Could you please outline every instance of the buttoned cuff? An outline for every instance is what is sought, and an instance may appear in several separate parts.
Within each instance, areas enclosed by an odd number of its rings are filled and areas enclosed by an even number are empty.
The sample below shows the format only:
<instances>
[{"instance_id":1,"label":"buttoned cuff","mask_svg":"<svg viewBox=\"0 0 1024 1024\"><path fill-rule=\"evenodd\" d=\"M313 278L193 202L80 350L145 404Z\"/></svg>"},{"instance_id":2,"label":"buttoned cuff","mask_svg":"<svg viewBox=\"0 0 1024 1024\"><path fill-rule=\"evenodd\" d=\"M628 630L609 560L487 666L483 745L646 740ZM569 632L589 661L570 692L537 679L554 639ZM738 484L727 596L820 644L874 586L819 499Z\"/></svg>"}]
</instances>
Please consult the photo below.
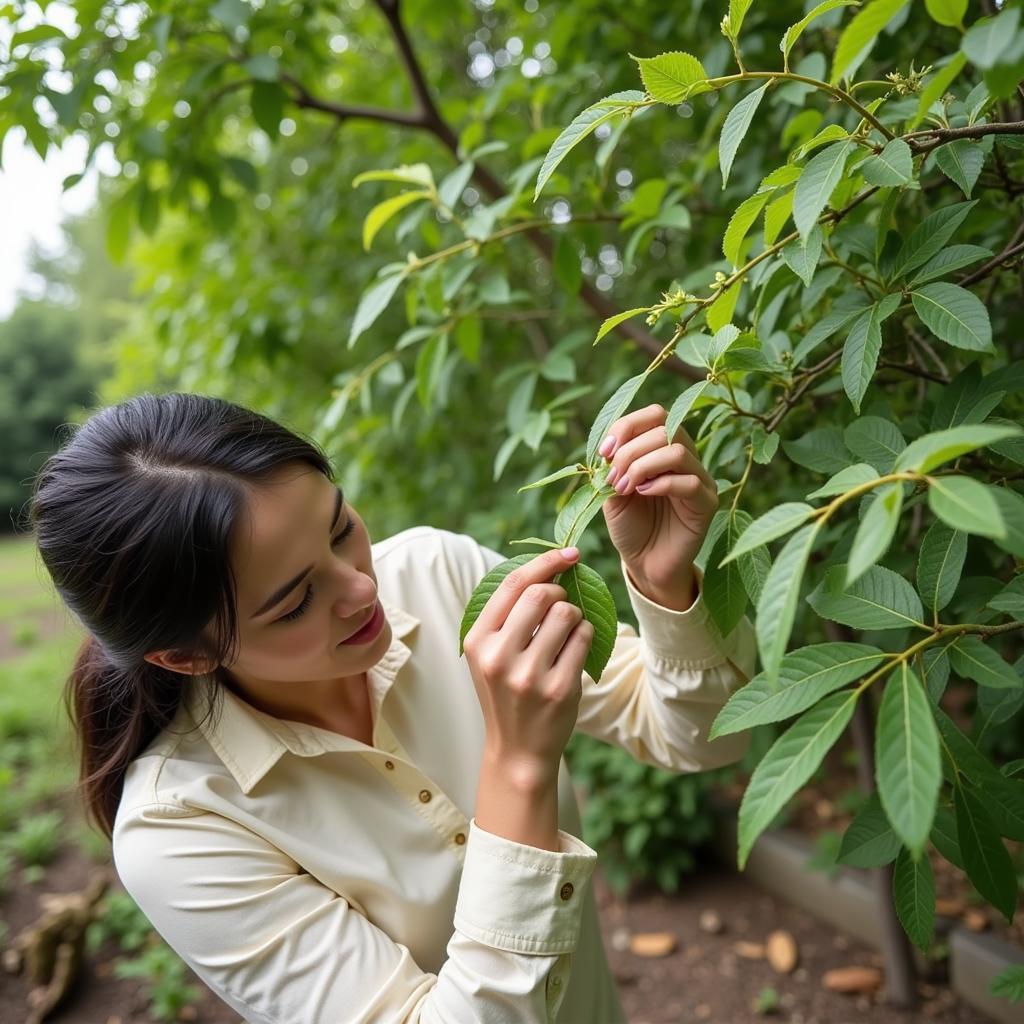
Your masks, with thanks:
<instances>
[{"instance_id":1,"label":"buttoned cuff","mask_svg":"<svg viewBox=\"0 0 1024 1024\"><path fill-rule=\"evenodd\" d=\"M624 560L620 559L620 568L625 581L630 603L637 618L640 637L653 654L679 667L701 669L724 663L732 650L735 631L727 637L723 637L711 616L704 599L703 572L696 564L693 569L698 595L693 604L684 611L666 608L647 597L639 590L631 578Z\"/></svg>"},{"instance_id":2,"label":"buttoned cuff","mask_svg":"<svg viewBox=\"0 0 1024 1024\"><path fill-rule=\"evenodd\" d=\"M474 818L470 819L469 834L453 922L456 929L476 941L503 950L531 954L562 954L576 951L581 925L584 892L597 863L598 853L577 837L559 829L560 851L556 852L516 842L481 829Z\"/></svg>"}]
</instances>

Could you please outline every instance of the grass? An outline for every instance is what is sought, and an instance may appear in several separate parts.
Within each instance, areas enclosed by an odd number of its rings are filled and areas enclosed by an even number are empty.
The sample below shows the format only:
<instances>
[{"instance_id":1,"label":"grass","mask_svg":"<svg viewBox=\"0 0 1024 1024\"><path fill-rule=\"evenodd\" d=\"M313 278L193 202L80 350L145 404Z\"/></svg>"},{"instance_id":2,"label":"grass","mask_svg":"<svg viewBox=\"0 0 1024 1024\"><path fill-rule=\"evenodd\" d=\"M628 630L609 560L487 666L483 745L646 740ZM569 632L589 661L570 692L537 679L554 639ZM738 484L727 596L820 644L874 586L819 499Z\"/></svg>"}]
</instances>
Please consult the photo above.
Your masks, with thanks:
<instances>
[{"instance_id":1,"label":"grass","mask_svg":"<svg viewBox=\"0 0 1024 1024\"><path fill-rule=\"evenodd\" d=\"M31 537L0 537L0 621L4 622L16 636L28 636L23 631L28 627L34 627L39 613L59 608L60 603Z\"/></svg>"}]
</instances>

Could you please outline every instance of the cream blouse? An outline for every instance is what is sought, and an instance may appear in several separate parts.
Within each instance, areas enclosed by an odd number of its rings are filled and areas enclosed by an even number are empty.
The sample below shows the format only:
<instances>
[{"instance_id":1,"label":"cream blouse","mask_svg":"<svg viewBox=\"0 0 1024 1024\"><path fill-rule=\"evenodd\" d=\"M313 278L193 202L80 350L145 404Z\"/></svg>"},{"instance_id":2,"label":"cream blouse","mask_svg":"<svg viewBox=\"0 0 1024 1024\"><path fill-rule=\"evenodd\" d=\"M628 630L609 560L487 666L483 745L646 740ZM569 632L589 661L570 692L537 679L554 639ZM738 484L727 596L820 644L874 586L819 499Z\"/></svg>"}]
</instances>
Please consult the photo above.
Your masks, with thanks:
<instances>
[{"instance_id":1,"label":"cream blouse","mask_svg":"<svg viewBox=\"0 0 1024 1024\"><path fill-rule=\"evenodd\" d=\"M113 834L114 862L122 883L163 938L208 985L247 1021L277 1024L619 1024L625 1021L604 949L590 880L598 853L582 841L579 809L564 757L558 779L560 853L521 844L480 829L473 816L484 738L482 711L458 638L463 609L484 572L506 558L463 534L420 525L371 545L379 596L394 635L389 649L369 673L373 720L372 747L329 730L264 714L211 679L200 681L173 721L129 766ZM753 672L756 642L748 618L723 640L700 597L684 612L664 608L639 593L620 562L639 629L619 621L613 653L598 685L584 675L577 728L646 762L682 774L731 763L743 756L750 734L739 733L708 742L705 733L724 702ZM221 714L200 724L202 687L219 686L223 699Z\"/></svg>"}]
</instances>

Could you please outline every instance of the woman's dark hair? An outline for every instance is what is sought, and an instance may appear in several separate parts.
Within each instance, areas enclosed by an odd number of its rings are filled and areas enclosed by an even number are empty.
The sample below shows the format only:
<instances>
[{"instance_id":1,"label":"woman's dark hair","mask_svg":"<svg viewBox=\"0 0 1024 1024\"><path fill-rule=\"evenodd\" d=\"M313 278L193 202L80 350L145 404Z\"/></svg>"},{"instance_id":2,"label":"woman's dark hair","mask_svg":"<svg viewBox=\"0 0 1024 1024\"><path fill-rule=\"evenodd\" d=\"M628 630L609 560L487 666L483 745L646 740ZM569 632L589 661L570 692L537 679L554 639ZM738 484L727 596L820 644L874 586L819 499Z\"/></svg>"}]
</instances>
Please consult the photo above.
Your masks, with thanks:
<instances>
[{"instance_id":1,"label":"woman's dark hair","mask_svg":"<svg viewBox=\"0 0 1024 1024\"><path fill-rule=\"evenodd\" d=\"M176 392L141 395L95 412L42 467L35 480L29 515L40 554L62 600L91 633L80 647L65 689L65 702L80 744L80 785L89 816L110 837L128 765L174 717L192 679L143 660L146 653L167 648L214 658L216 664L233 657L237 639L235 580L229 558L230 538L246 509L248 492L288 463L306 463L333 480L330 460L316 445L261 414L216 397Z\"/></svg>"}]
</instances>

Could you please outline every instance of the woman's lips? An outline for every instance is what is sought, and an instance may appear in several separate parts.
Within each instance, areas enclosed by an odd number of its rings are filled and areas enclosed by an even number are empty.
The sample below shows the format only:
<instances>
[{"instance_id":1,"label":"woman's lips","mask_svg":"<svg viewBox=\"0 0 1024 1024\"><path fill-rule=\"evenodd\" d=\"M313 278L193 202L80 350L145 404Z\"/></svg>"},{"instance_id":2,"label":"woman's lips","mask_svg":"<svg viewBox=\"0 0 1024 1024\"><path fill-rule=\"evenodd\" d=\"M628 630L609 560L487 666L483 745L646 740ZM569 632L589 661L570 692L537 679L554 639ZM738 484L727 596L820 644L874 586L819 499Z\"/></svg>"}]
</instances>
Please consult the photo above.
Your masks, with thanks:
<instances>
[{"instance_id":1,"label":"woman's lips","mask_svg":"<svg viewBox=\"0 0 1024 1024\"><path fill-rule=\"evenodd\" d=\"M367 642L375 637L383 623L384 616L382 607L378 599L368 621L349 637L339 643L341 645L355 643Z\"/></svg>"}]
</instances>

